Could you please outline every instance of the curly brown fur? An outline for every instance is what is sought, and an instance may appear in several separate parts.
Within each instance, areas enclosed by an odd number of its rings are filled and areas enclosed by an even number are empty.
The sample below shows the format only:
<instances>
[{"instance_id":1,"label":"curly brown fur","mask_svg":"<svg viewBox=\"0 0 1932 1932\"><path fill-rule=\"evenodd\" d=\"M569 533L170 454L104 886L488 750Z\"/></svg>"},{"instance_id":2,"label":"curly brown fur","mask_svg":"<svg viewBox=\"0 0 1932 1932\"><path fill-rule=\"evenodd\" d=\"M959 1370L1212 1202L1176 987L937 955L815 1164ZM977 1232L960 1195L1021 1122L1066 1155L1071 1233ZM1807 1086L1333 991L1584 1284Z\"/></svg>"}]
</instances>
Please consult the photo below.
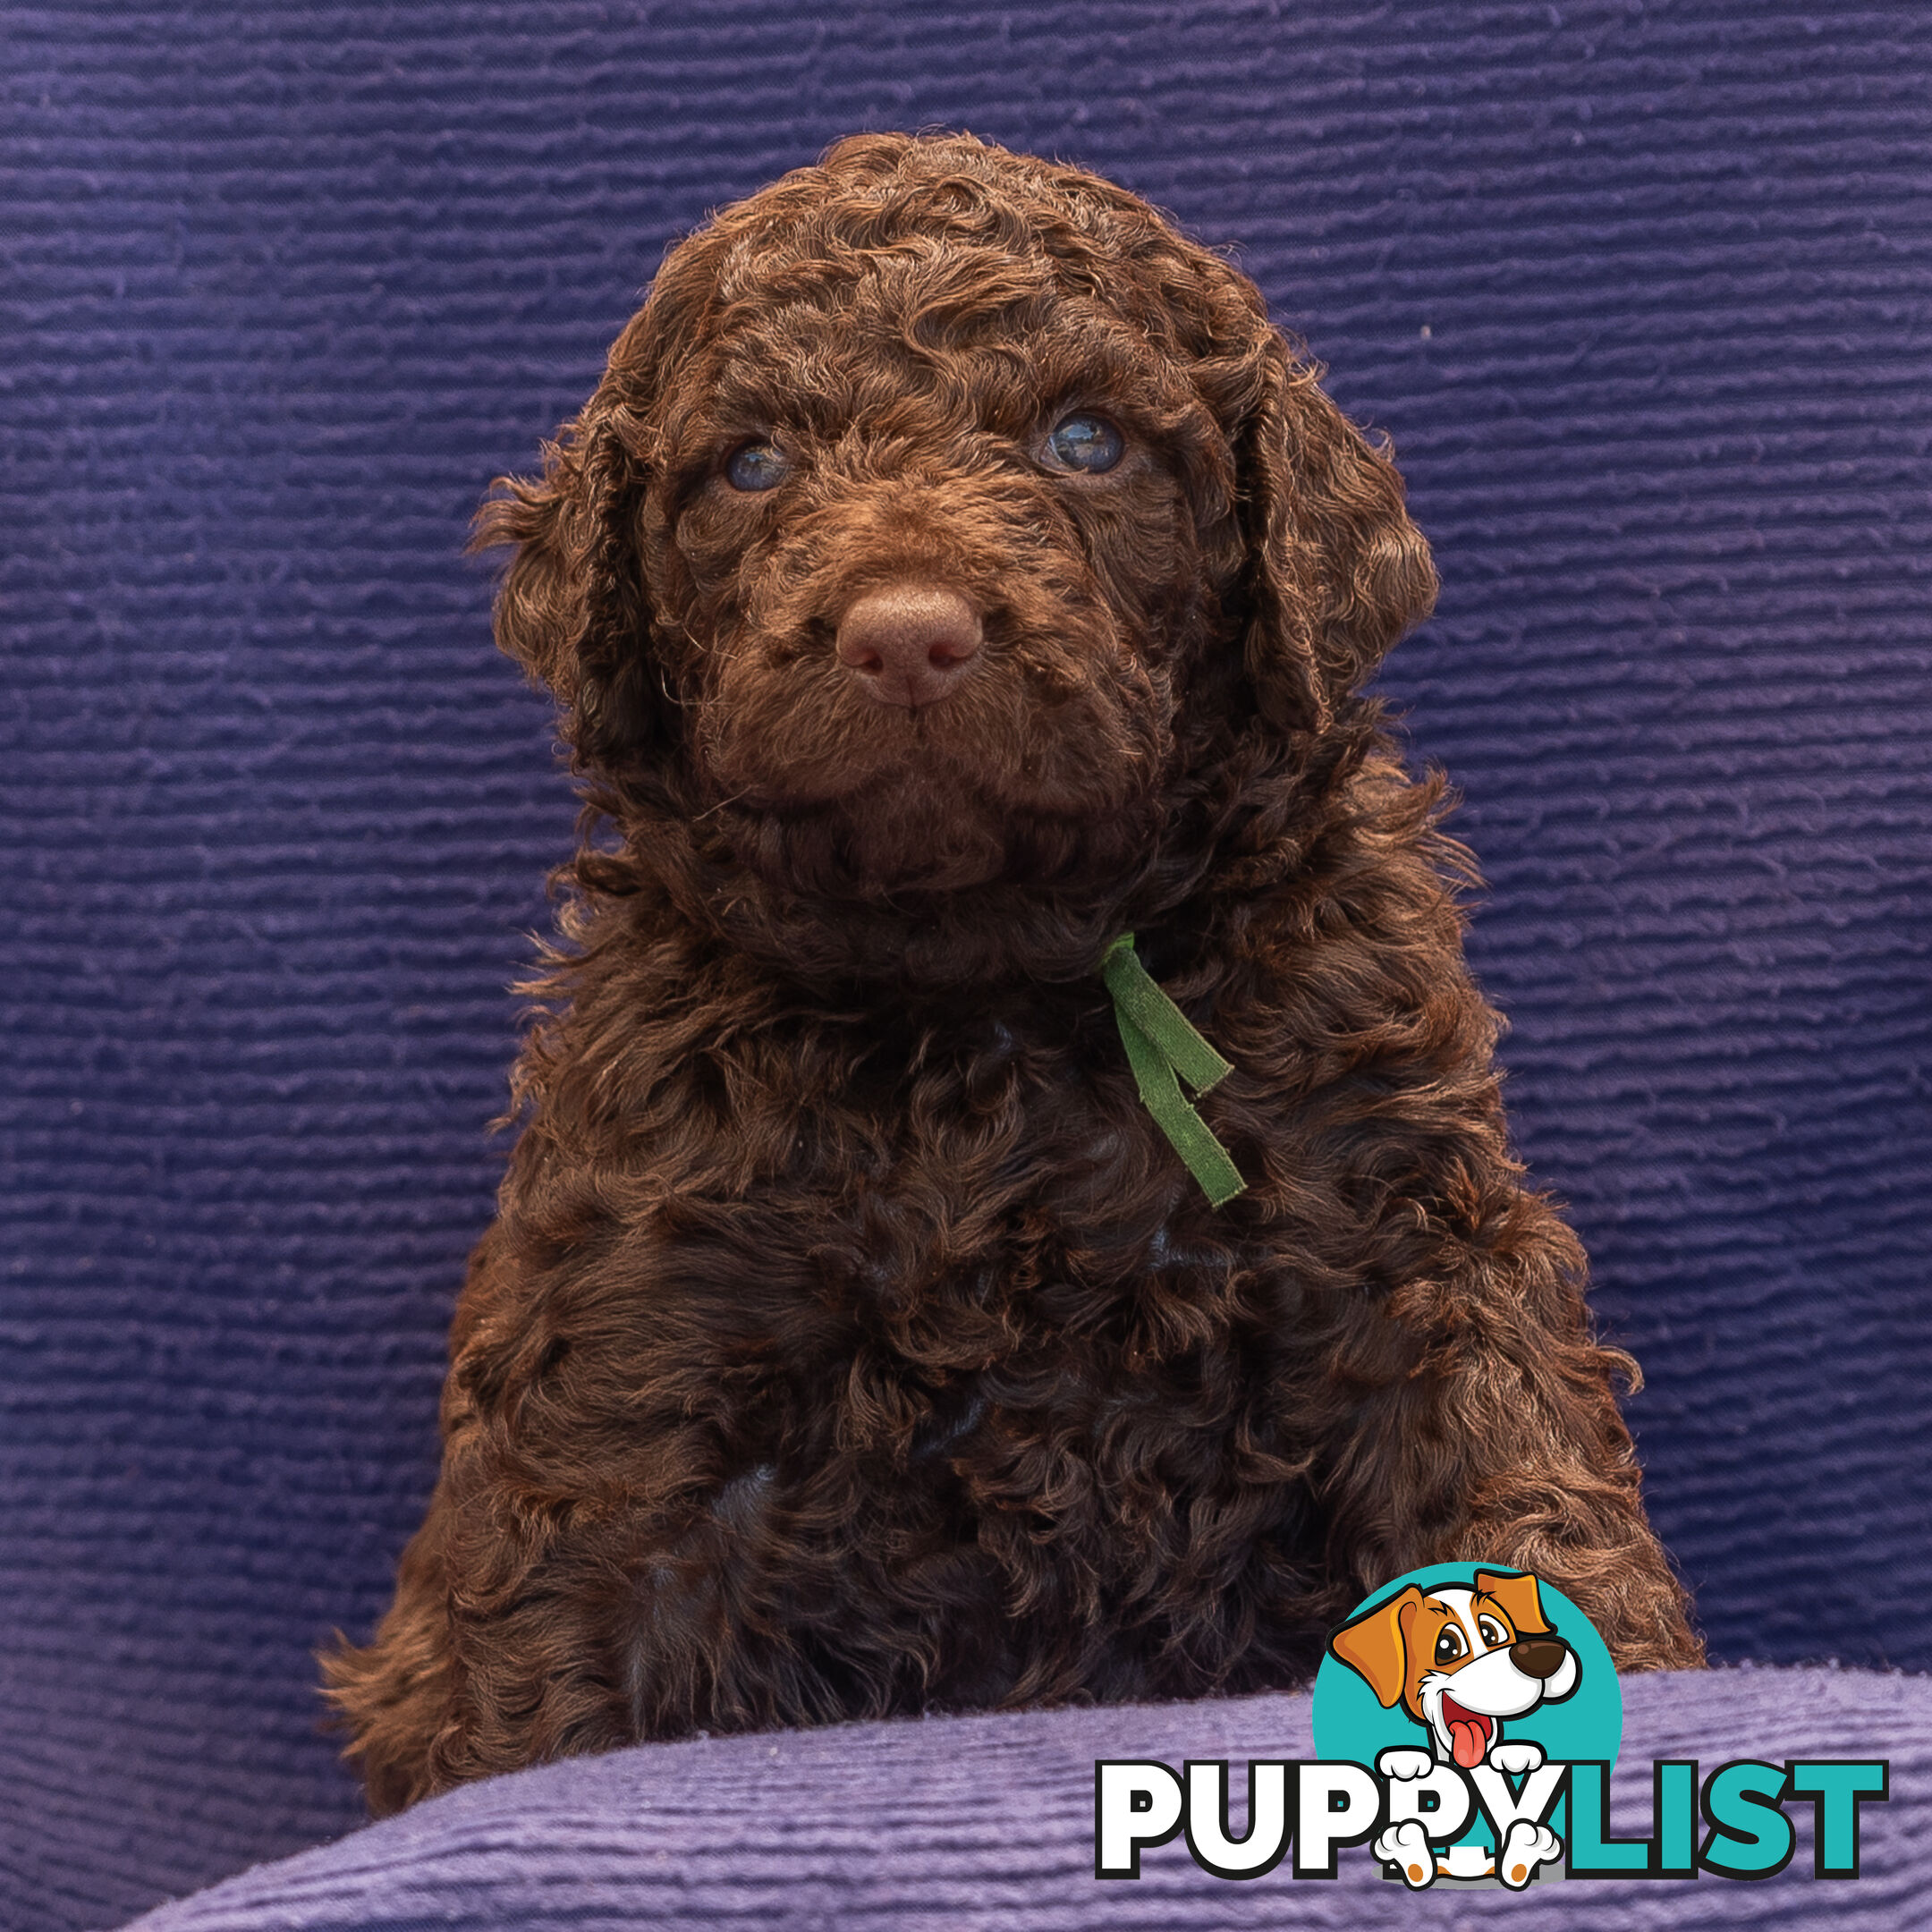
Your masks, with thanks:
<instances>
[{"instance_id":1,"label":"curly brown fur","mask_svg":"<svg viewBox=\"0 0 1932 1932\"><path fill-rule=\"evenodd\" d=\"M1634 1366L1591 1337L1578 1243L1509 1154L1491 1055L1497 1025L1463 967L1457 896L1470 861L1435 828L1442 785L1405 776L1361 683L1435 590L1394 466L1335 410L1246 279L1109 182L960 138L864 136L723 214L674 250L538 482L511 484L481 513L481 540L515 547L497 607L498 640L558 694L589 809L540 1020L515 1076L525 1125L453 1324L441 1481L375 1642L333 1655L327 1674L378 1811L485 1774L629 1741L916 1710L1232 1692L1305 1680L1330 1629L1369 1587L1426 1562L1474 1557L1530 1568L1582 1605L1626 1669L1696 1662L1683 1598L1648 1528L1611 1381ZM1096 967L1107 941L1131 928L1151 970L1237 1069L1201 1106L1250 1186L1213 1210L1140 1104ZM860 599L908 588L973 614L980 648L939 702L877 702L843 647ZM1043 468L1042 437L1072 409L1116 423L1128 453L1106 475ZM776 488L734 488L733 453L767 439L790 465Z\"/></svg>"}]
</instances>

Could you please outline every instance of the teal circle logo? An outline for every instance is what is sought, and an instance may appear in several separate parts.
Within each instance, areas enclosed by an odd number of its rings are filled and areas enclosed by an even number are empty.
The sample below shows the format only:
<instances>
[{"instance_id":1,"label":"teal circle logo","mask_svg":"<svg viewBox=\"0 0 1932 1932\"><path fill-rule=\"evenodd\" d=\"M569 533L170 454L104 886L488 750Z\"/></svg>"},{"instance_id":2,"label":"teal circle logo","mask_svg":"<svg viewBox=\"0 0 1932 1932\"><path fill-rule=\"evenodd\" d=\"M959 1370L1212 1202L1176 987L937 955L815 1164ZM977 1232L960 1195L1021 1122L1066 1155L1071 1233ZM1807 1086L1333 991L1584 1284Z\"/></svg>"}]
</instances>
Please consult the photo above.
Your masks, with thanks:
<instances>
[{"instance_id":1,"label":"teal circle logo","mask_svg":"<svg viewBox=\"0 0 1932 1932\"><path fill-rule=\"evenodd\" d=\"M1312 1719L1317 1758L1381 1768L1386 1752L1398 1777L1417 1790L1462 1774L1507 1778L1510 1792L1520 1795L1538 1767L1594 1760L1614 1765L1623 1729L1621 1692L1608 1649L1587 1617L1559 1589L1515 1566L1463 1562L1411 1571L1368 1596L1331 1635L1314 1685ZM1452 1841L1437 1837L1420 1800L1407 1843L1416 1857L1434 1856L1434 1875L1494 1881L1496 1836L1481 1809ZM1567 1838L1566 1797L1540 1820L1558 1838ZM1392 1841L1382 1855L1393 1869L1409 1861Z\"/></svg>"}]
</instances>

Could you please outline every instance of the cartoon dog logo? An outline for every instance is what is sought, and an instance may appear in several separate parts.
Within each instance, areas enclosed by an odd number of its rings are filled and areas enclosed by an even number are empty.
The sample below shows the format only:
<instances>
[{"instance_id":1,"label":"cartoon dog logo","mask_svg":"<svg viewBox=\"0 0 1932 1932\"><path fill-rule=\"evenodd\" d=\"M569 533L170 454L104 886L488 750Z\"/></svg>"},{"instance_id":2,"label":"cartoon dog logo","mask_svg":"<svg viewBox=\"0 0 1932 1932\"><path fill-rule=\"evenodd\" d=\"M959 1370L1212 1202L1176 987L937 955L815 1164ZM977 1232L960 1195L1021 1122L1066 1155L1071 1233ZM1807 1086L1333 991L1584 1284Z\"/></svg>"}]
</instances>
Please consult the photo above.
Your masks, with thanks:
<instances>
[{"instance_id":1,"label":"cartoon dog logo","mask_svg":"<svg viewBox=\"0 0 1932 1932\"><path fill-rule=\"evenodd\" d=\"M1503 1723L1572 1695L1580 1679L1578 1656L1545 1616L1536 1576L1478 1570L1473 1584L1448 1583L1428 1589L1411 1585L1335 1632L1328 1649L1368 1683L1385 1709L1399 1705L1427 1733L1431 1750L1385 1750L1377 1763L1385 1778L1418 1780L1451 1763L1466 1774L1484 1766L1509 1775L1530 1774L1543 1764L1543 1750L1530 1740L1504 1741ZM1524 1820L1512 1826L1495 1861L1483 1852L1478 1868L1468 1847L1456 1846L1439 1862L1428 1850L1425 1828L1412 1818L1378 1835L1376 1854L1401 1868L1412 1885L1432 1877L1502 1876L1505 1884L1519 1885L1560 1849L1553 1832Z\"/></svg>"}]
</instances>

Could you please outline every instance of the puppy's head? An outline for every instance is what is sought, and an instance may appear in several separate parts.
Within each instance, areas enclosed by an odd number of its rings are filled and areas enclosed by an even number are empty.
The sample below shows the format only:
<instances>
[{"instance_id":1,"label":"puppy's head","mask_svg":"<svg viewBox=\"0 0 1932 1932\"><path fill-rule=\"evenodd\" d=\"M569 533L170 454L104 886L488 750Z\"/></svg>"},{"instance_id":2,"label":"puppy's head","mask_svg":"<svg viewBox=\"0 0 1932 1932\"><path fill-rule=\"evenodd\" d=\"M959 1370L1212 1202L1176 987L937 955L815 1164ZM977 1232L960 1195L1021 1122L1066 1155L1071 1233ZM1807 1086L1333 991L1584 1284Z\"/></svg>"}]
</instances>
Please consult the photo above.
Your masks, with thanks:
<instances>
[{"instance_id":1,"label":"puppy's head","mask_svg":"<svg viewBox=\"0 0 1932 1932\"><path fill-rule=\"evenodd\" d=\"M548 451L540 480L506 483L479 514L479 541L515 547L496 611L499 643L557 693L578 764L617 806L702 826L698 843L792 906L970 905L975 922L1029 897L1094 909L1088 953L1176 837L1199 836L1201 772L1249 733L1318 735L1433 595L1434 575L1392 464L1343 419L1274 326L1253 284L1131 195L1094 176L958 138L858 137L718 216L672 250L587 407Z\"/></svg>"},{"instance_id":2,"label":"puppy's head","mask_svg":"<svg viewBox=\"0 0 1932 1932\"><path fill-rule=\"evenodd\" d=\"M1428 1733L1436 1756L1469 1769L1483 1762L1505 1718L1525 1715L1544 1702L1561 1700L1575 1689L1579 1674L1575 1653L1548 1625L1536 1576L1479 1571L1472 1585L1444 1584L1427 1592L1412 1585L1333 1634L1331 1652L1364 1679L1385 1709L1398 1704Z\"/></svg>"}]
</instances>

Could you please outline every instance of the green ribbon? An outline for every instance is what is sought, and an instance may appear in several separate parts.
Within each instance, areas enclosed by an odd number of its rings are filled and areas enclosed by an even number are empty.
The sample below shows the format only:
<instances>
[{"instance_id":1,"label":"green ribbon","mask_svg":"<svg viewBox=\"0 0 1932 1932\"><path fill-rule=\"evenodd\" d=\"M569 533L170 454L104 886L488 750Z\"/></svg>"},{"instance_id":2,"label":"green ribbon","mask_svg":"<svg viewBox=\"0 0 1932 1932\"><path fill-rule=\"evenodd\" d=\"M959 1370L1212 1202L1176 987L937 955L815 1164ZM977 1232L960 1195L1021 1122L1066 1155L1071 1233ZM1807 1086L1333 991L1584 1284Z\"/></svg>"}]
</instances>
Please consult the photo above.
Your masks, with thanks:
<instances>
[{"instance_id":1,"label":"green ribbon","mask_svg":"<svg viewBox=\"0 0 1932 1932\"><path fill-rule=\"evenodd\" d=\"M1144 1105L1216 1208L1244 1191L1246 1184L1227 1151L1180 1089L1183 1079L1198 1096L1210 1090L1233 1069L1189 1021L1138 960L1131 932L1115 938L1103 957L1099 971L1113 998L1117 1026Z\"/></svg>"}]
</instances>

